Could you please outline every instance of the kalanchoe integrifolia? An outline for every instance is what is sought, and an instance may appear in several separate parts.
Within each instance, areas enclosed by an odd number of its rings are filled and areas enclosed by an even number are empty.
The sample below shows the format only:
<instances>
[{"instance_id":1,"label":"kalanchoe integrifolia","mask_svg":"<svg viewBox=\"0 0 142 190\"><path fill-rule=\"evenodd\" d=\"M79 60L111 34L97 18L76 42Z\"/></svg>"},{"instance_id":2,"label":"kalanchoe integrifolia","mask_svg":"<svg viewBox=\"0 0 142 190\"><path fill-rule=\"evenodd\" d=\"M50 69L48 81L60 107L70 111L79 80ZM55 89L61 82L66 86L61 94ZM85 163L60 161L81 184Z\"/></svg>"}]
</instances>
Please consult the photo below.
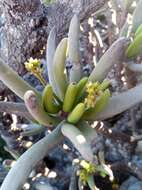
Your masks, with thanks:
<instances>
[{"instance_id":1,"label":"kalanchoe integrifolia","mask_svg":"<svg viewBox=\"0 0 142 190\"><path fill-rule=\"evenodd\" d=\"M70 25L68 38L64 38L58 45L56 49L56 30L54 27L51 31L47 43L47 50L46 55L49 80L49 84L42 79L40 64L39 60L35 59L30 59L26 64L26 68L35 75L36 75L45 87L44 91L41 94L28 84L11 69L0 60L0 79L13 91L24 100L27 109L31 115L35 120L36 124L40 124L46 127L50 127L54 129L50 134L38 142L21 156L9 173L1 186L1 190L18 190L26 180L32 170L40 159L44 157L48 150L58 143L63 139L63 136L67 137L77 149L85 160L86 163L93 168L96 160L91 147L91 140L96 137L97 134L93 128L91 128L88 121L94 121L102 119L106 119L126 110L135 104L142 101L141 90L141 85L115 96L111 96L109 89L110 82L105 79L108 73L114 64L121 64L126 57L125 53L129 43L128 39L124 37L116 40L100 59L95 67L89 77L83 77L83 74L79 56L79 30L80 26L79 19L76 14L72 20ZM72 68L68 75L66 71L65 64L67 58L72 64ZM88 177L88 183L91 184L92 175ZM20 179L11 184L12 178ZM83 178L84 172L79 173ZM20 172L16 171L20 168Z\"/></svg>"}]
</instances>

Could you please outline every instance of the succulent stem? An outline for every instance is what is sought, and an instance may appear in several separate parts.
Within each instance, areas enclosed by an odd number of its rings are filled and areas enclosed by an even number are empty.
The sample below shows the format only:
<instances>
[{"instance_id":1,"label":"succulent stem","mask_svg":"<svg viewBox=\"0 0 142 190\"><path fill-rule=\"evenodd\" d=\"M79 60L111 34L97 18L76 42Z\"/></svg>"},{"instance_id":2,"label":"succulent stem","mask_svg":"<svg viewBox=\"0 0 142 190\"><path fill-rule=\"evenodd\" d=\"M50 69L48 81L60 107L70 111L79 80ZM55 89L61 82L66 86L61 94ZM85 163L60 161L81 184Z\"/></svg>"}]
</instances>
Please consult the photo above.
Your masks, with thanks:
<instances>
[{"instance_id":1,"label":"succulent stem","mask_svg":"<svg viewBox=\"0 0 142 190\"><path fill-rule=\"evenodd\" d=\"M42 85L45 87L47 82L46 82L41 73L37 74L33 74L37 77L35 78L38 78Z\"/></svg>"},{"instance_id":2,"label":"succulent stem","mask_svg":"<svg viewBox=\"0 0 142 190\"><path fill-rule=\"evenodd\" d=\"M60 143L63 138L62 134L61 133L61 129L62 122L54 131L46 136L35 144L30 148L22 155L11 169L7 176L6 177L0 189L1 190L17 190L22 189L22 187L32 170L40 160L44 158L47 154L48 150L49 151Z\"/></svg>"}]
</instances>

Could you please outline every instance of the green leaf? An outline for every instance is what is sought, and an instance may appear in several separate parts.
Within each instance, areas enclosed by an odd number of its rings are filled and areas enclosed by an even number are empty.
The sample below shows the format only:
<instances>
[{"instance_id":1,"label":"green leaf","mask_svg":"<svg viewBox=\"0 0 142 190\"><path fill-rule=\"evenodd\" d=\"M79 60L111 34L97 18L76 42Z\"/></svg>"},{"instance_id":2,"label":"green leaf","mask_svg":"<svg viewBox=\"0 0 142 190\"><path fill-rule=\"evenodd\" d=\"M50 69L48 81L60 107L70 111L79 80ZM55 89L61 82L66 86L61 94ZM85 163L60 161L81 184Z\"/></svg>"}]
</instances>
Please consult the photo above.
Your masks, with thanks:
<instances>
[{"instance_id":1,"label":"green leaf","mask_svg":"<svg viewBox=\"0 0 142 190\"><path fill-rule=\"evenodd\" d=\"M94 179L93 175L89 175L91 176L88 176L87 180L88 186L89 186L91 190L99 190L95 185Z\"/></svg>"},{"instance_id":2,"label":"green leaf","mask_svg":"<svg viewBox=\"0 0 142 190\"><path fill-rule=\"evenodd\" d=\"M93 161L94 156L90 145L87 140L84 136L82 132L75 126L67 123L66 123L62 126L61 130L64 136L65 136L73 143L75 147L80 153L82 155L84 159L90 162L94 162Z\"/></svg>"}]
</instances>

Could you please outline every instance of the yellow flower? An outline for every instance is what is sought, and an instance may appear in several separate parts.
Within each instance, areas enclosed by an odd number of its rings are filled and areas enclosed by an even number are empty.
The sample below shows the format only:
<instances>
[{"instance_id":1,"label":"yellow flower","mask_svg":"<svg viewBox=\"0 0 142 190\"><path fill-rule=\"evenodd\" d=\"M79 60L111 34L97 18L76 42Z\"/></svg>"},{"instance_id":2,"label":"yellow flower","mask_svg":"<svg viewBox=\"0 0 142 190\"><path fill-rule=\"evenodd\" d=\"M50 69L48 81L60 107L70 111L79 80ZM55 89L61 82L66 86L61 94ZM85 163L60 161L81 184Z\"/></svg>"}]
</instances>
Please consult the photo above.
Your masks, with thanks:
<instances>
[{"instance_id":1,"label":"yellow flower","mask_svg":"<svg viewBox=\"0 0 142 190\"><path fill-rule=\"evenodd\" d=\"M29 62L25 62L25 66L27 70L33 73L34 73L37 72L35 73L41 72L41 68L40 67L41 63L40 60L31 58L27 61Z\"/></svg>"},{"instance_id":2,"label":"yellow flower","mask_svg":"<svg viewBox=\"0 0 142 190\"><path fill-rule=\"evenodd\" d=\"M95 83L90 82L88 83L87 83L86 87L87 97L85 99L85 103L87 108L93 108L95 106L96 98L96 91L99 84L97 82Z\"/></svg>"},{"instance_id":3,"label":"yellow flower","mask_svg":"<svg viewBox=\"0 0 142 190\"><path fill-rule=\"evenodd\" d=\"M85 169L88 174L91 174L95 172L95 166L91 163L84 160L83 159L80 163L80 166L84 169Z\"/></svg>"},{"instance_id":4,"label":"yellow flower","mask_svg":"<svg viewBox=\"0 0 142 190\"><path fill-rule=\"evenodd\" d=\"M109 86L104 84L106 84L106 80L105 82L103 81L104 82L100 84L99 82L93 82L95 83L91 82L88 82L86 86L86 89L87 95L84 101L85 104L87 109L90 108L94 108L97 100L100 95L102 95L104 89L105 89L104 87L108 88L107 87Z\"/></svg>"},{"instance_id":5,"label":"yellow flower","mask_svg":"<svg viewBox=\"0 0 142 190\"><path fill-rule=\"evenodd\" d=\"M42 75L41 62L39 59L33 59L32 57L27 61L29 62L25 62L25 67L26 69L37 77L43 85L44 87L46 85L46 81L44 79Z\"/></svg>"},{"instance_id":6,"label":"yellow flower","mask_svg":"<svg viewBox=\"0 0 142 190\"><path fill-rule=\"evenodd\" d=\"M79 175L81 180L85 186L86 182L87 183L88 176L95 173L96 171L95 166L91 163L88 162L84 160L83 159L80 163L81 168L80 171Z\"/></svg>"}]
</instances>

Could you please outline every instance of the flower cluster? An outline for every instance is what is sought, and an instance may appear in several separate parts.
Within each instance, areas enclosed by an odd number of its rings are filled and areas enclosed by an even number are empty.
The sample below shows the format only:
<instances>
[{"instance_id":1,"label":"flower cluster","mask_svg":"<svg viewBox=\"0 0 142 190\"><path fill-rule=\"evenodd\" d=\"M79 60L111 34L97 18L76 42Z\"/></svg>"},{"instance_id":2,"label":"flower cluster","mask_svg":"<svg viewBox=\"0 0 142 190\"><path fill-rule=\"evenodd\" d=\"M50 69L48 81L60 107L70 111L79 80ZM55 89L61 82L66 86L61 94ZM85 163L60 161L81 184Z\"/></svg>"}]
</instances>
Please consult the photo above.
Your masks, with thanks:
<instances>
[{"instance_id":1,"label":"flower cluster","mask_svg":"<svg viewBox=\"0 0 142 190\"><path fill-rule=\"evenodd\" d=\"M88 83L87 83L86 87L87 97L85 99L85 103L87 108L91 108L95 107L96 100L99 95L101 95L102 91L103 90L99 89L100 84L97 82L94 83L90 82Z\"/></svg>"},{"instance_id":2,"label":"flower cluster","mask_svg":"<svg viewBox=\"0 0 142 190\"><path fill-rule=\"evenodd\" d=\"M40 81L43 85L44 87L46 84L46 82L43 77L42 74L43 69L41 67L41 61L38 59L33 59L32 57L27 61L29 62L25 62L25 67L27 70L28 71L35 75Z\"/></svg>"},{"instance_id":3,"label":"flower cluster","mask_svg":"<svg viewBox=\"0 0 142 190\"><path fill-rule=\"evenodd\" d=\"M29 72L34 73L41 73L42 70L40 66L41 66L41 64L40 60L36 59L33 59L32 57L27 61L29 62L25 62L25 67Z\"/></svg>"},{"instance_id":4,"label":"flower cluster","mask_svg":"<svg viewBox=\"0 0 142 190\"><path fill-rule=\"evenodd\" d=\"M92 164L84 160L83 159L80 163L80 165L82 168L80 171L79 175L81 180L84 184L85 185L87 181L89 175L94 174L96 170L94 164Z\"/></svg>"}]
</instances>

